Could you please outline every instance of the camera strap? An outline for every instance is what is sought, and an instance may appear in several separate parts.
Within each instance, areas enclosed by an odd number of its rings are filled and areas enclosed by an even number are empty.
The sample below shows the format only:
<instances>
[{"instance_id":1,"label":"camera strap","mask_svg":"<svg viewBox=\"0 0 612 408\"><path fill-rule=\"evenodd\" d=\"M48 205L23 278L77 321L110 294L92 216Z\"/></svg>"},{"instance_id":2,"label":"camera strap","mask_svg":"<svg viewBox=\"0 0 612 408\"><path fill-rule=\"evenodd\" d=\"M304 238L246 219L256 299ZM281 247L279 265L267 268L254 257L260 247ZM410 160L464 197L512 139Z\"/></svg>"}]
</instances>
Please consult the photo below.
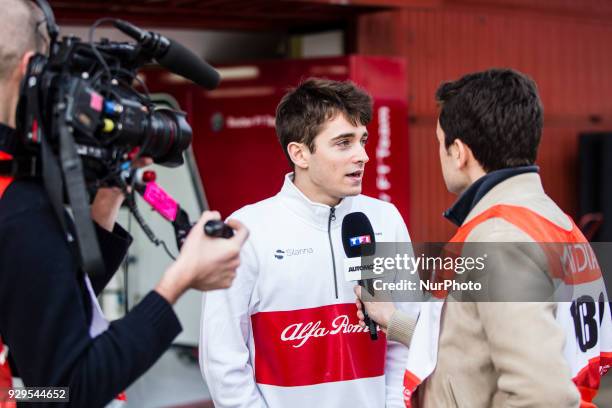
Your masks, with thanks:
<instances>
[{"instance_id":1,"label":"camera strap","mask_svg":"<svg viewBox=\"0 0 612 408\"><path fill-rule=\"evenodd\" d=\"M61 223L62 229L67 236L69 233L65 219L63 203L63 182L60 168L56 157L53 153L51 148L45 136L40 139L41 149L42 175L43 183L51 204L59 222Z\"/></svg>"},{"instance_id":2,"label":"camera strap","mask_svg":"<svg viewBox=\"0 0 612 408\"><path fill-rule=\"evenodd\" d=\"M42 69L44 60L41 56L37 55L32 57L28 66L28 72L24 81L24 87L20 96L20 100L25 98L29 103L22 108L27 110L23 118L25 122L20 130L27 138L40 144L40 157L41 161L40 168L44 186L49 198L50 202L64 233L69 237L69 232L65 219L63 203L63 185L61 173L57 160L49 144L41 126L43 122L41 116L38 89L38 76L35 74ZM14 176L19 177L24 169L20 167L19 161L15 161L13 168L15 172Z\"/></svg>"},{"instance_id":3,"label":"camera strap","mask_svg":"<svg viewBox=\"0 0 612 408\"><path fill-rule=\"evenodd\" d=\"M65 108L62 108L58 116L60 149L59 155L69 204L72 209L75 225L75 230L82 269L91 277L104 275L105 269L90 213L89 198L85 184L82 161L77 151L71 132L71 128L64 118ZM57 197L53 198L62 204L61 188ZM53 161L57 167L57 157L47 158ZM43 167L46 162L43 149ZM57 179L61 185L61 175ZM58 184L57 180L52 183ZM43 172L43 177L47 176Z\"/></svg>"}]
</instances>

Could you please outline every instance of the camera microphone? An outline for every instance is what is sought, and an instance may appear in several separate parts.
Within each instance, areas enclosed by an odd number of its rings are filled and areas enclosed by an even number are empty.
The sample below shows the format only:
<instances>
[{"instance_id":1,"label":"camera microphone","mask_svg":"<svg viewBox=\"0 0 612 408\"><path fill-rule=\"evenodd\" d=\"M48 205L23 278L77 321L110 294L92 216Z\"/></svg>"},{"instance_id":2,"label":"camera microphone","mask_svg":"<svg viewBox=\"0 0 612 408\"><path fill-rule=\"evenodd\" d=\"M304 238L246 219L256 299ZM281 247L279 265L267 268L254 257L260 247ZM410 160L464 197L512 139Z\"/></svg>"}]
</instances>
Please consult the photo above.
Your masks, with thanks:
<instances>
[{"instance_id":1,"label":"camera microphone","mask_svg":"<svg viewBox=\"0 0 612 408\"><path fill-rule=\"evenodd\" d=\"M145 53L156 60L162 66L172 72L184 77L209 90L215 89L220 84L220 75L215 69L181 44L158 33L153 32L141 29L134 25L124 20L116 19L113 24L116 28L137 41Z\"/></svg>"}]
</instances>

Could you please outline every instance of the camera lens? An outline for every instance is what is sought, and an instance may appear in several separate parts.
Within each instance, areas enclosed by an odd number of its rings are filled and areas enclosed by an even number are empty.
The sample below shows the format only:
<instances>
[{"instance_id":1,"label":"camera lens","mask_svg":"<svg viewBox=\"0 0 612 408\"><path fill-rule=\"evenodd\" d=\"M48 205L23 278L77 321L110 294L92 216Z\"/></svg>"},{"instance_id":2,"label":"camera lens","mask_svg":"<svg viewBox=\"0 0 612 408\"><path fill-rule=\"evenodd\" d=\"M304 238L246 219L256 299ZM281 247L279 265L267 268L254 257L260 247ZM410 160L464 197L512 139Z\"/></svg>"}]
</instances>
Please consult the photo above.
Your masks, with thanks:
<instances>
[{"instance_id":1,"label":"camera lens","mask_svg":"<svg viewBox=\"0 0 612 408\"><path fill-rule=\"evenodd\" d=\"M149 117L147 129L142 142L142 154L153 158L154 162L169 167L176 167L184 163L182 155L183 151L187 149L191 142L192 138L192 131L190 126L187 122L185 113L166 109L160 109L154 111Z\"/></svg>"}]
</instances>

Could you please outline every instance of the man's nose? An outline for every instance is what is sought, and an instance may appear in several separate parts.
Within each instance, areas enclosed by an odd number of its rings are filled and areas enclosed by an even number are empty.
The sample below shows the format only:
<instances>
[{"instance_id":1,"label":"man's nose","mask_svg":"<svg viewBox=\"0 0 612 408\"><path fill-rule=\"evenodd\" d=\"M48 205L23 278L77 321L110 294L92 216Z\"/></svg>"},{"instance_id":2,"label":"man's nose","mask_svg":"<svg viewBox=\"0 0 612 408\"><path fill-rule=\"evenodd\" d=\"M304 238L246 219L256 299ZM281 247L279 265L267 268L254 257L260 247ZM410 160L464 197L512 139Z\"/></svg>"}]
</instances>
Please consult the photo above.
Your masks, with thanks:
<instances>
[{"instance_id":1,"label":"man's nose","mask_svg":"<svg viewBox=\"0 0 612 408\"><path fill-rule=\"evenodd\" d=\"M368 162L369 161L369 157L366 151L365 146L359 144L357 153L355 156L355 160L356 162L360 162L364 164Z\"/></svg>"}]
</instances>

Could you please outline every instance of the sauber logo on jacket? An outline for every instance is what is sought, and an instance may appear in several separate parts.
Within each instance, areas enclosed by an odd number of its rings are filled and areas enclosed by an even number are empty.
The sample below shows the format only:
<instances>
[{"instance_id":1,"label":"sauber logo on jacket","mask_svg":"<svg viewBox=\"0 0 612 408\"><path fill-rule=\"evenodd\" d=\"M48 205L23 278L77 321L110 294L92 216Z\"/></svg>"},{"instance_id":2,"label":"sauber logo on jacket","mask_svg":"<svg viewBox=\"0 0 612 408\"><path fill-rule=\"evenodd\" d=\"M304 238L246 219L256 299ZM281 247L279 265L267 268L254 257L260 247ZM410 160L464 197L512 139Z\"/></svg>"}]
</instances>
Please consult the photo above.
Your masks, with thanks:
<instances>
[{"instance_id":1,"label":"sauber logo on jacket","mask_svg":"<svg viewBox=\"0 0 612 408\"><path fill-rule=\"evenodd\" d=\"M251 316L255 346L255 375L257 383L281 386L299 386L380 376L384 375L386 341L383 333L379 331L379 340L372 341L367 331L361 328L356 317L356 308L354 303L346 303L299 310L260 312Z\"/></svg>"},{"instance_id":2,"label":"sauber logo on jacket","mask_svg":"<svg viewBox=\"0 0 612 408\"><path fill-rule=\"evenodd\" d=\"M274 254L274 257L279 260L283 259L286 257L309 255L313 254L314 252L313 248L289 248L287 249L277 249Z\"/></svg>"},{"instance_id":3,"label":"sauber logo on jacket","mask_svg":"<svg viewBox=\"0 0 612 408\"><path fill-rule=\"evenodd\" d=\"M285 328L281 334L281 340L283 341L296 342L292 345L295 349L301 347L312 337L322 337L328 335L335 335L341 333L345 334L350 333L367 332L368 328L362 328L357 324L350 324L348 315L340 315L333 320L331 324L331 329L321 326L322 322L320 320L316 322L300 323L291 324Z\"/></svg>"}]
</instances>

